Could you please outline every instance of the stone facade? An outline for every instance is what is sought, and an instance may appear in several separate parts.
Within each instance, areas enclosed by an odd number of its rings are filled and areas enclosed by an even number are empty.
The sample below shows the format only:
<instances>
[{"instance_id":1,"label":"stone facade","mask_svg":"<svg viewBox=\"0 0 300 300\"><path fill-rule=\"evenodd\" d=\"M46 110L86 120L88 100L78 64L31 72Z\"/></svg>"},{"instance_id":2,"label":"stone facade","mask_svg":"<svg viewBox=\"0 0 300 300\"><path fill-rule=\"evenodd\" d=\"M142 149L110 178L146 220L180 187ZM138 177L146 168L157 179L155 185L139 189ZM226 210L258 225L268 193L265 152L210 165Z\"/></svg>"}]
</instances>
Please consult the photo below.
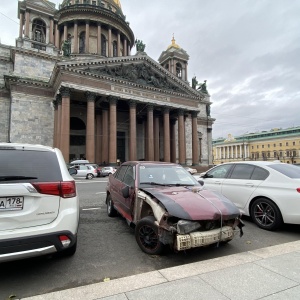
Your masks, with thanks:
<instances>
[{"instance_id":1,"label":"stone facade","mask_svg":"<svg viewBox=\"0 0 300 300\"><path fill-rule=\"evenodd\" d=\"M143 50L131 56L131 49L136 41L122 10L119 1L109 0L94 2L63 1L58 11L53 3L40 0L24 0L19 4L20 34L16 41L16 47L0 46L0 141L36 143L60 148L67 162L73 159L84 157L94 162L104 162L112 164L126 160L164 160L190 165L208 166L212 164L211 129L214 120L206 110L211 103L209 94L200 92L191 87L187 79L187 62L189 57L185 51L175 43L174 36L170 46L161 54L161 61L157 62L150 58Z\"/></svg>"}]
</instances>

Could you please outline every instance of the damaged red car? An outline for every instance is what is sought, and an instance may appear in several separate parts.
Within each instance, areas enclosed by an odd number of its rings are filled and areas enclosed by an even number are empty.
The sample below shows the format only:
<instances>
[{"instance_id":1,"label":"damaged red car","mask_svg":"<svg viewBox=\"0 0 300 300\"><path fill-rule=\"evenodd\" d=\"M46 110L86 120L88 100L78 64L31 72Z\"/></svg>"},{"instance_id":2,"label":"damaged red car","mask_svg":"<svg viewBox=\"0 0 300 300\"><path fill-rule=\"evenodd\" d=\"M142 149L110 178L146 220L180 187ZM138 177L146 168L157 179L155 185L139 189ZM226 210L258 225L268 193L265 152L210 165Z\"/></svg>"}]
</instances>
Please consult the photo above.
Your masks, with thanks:
<instances>
[{"instance_id":1,"label":"damaged red car","mask_svg":"<svg viewBox=\"0 0 300 300\"><path fill-rule=\"evenodd\" d=\"M222 242L223 243L231 241L238 232L241 237L243 224L240 218L241 216L239 209L229 200L220 194L204 189L202 185L180 165L172 163L143 161L130 161L122 164L115 174L110 175L106 190L107 194L106 199L107 213L110 218L119 214L126 219L128 224L135 228L135 237L139 246L145 253L154 255L160 254L166 246L171 247L175 252Z\"/></svg>"}]
</instances>

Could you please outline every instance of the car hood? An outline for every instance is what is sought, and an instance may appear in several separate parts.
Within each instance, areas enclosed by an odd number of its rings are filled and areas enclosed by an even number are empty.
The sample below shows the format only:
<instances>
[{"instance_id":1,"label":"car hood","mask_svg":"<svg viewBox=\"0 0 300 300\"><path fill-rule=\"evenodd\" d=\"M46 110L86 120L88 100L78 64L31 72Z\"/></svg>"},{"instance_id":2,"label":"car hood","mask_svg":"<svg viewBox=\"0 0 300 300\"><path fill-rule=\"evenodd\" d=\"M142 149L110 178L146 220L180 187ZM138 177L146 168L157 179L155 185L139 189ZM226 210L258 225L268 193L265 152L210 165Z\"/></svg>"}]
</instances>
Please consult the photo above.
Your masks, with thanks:
<instances>
[{"instance_id":1,"label":"car hood","mask_svg":"<svg viewBox=\"0 0 300 300\"><path fill-rule=\"evenodd\" d=\"M226 220L241 216L240 215L240 211L231 201L222 195L213 191L205 190L201 187L161 187L157 187L142 188L142 190L152 195L162 203L170 215L187 220L216 220L222 218Z\"/></svg>"}]
</instances>

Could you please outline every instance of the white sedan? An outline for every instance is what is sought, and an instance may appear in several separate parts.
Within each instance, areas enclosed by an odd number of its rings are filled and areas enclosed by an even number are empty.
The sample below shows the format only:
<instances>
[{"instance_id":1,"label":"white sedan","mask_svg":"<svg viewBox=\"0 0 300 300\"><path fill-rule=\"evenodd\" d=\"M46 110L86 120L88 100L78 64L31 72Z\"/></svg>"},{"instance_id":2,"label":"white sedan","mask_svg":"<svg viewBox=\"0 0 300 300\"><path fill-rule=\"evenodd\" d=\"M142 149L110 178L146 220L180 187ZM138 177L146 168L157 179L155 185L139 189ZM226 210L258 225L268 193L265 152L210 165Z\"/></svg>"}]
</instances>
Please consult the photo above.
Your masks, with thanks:
<instances>
[{"instance_id":1,"label":"white sedan","mask_svg":"<svg viewBox=\"0 0 300 300\"><path fill-rule=\"evenodd\" d=\"M251 216L252 220L260 227L267 230L274 230L280 227L283 223L300 224L300 168L292 165L278 162L256 161L247 161L243 162L234 162L221 164L203 173L195 179L200 179L204 181L204 187L222 194L232 201L240 210L244 215Z\"/></svg>"}]
</instances>

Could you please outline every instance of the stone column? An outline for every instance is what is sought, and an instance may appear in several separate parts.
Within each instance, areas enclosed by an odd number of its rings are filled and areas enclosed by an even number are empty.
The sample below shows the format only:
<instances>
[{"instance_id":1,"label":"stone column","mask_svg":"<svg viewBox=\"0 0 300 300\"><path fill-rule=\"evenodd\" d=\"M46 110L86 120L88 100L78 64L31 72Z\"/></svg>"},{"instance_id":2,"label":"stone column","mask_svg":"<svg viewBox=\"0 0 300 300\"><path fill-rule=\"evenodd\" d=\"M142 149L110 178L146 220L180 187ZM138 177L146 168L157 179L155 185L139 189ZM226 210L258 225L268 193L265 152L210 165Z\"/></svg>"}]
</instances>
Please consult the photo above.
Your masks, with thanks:
<instances>
[{"instance_id":1,"label":"stone column","mask_svg":"<svg viewBox=\"0 0 300 300\"><path fill-rule=\"evenodd\" d=\"M108 163L109 161L108 151L109 147L109 137L108 118L108 110L107 108L103 108L102 111L102 137L101 141L102 151L102 158L103 162Z\"/></svg>"},{"instance_id":2,"label":"stone column","mask_svg":"<svg viewBox=\"0 0 300 300\"><path fill-rule=\"evenodd\" d=\"M56 137L56 141L55 141L57 149L58 148L60 148L61 133L61 129L62 113L62 99L61 94L57 94L56 98L57 102L57 123L55 135Z\"/></svg>"},{"instance_id":3,"label":"stone column","mask_svg":"<svg viewBox=\"0 0 300 300\"><path fill-rule=\"evenodd\" d=\"M87 116L86 137L86 159L90 161L91 162L95 162L95 102L96 96L94 93L88 92L86 93L87 103Z\"/></svg>"},{"instance_id":4,"label":"stone column","mask_svg":"<svg viewBox=\"0 0 300 300\"><path fill-rule=\"evenodd\" d=\"M30 17L30 13L27 9L25 13L25 37L28 38L29 38L29 27Z\"/></svg>"},{"instance_id":5,"label":"stone column","mask_svg":"<svg viewBox=\"0 0 300 300\"><path fill-rule=\"evenodd\" d=\"M160 159L160 134L159 130L160 120L159 116L160 117L158 113L154 114L154 159L155 161L159 161Z\"/></svg>"},{"instance_id":6,"label":"stone column","mask_svg":"<svg viewBox=\"0 0 300 300\"><path fill-rule=\"evenodd\" d=\"M89 30L90 32L89 27L90 29L89 24L89 20L86 20L86 28L85 43L85 53L89 53Z\"/></svg>"},{"instance_id":7,"label":"stone column","mask_svg":"<svg viewBox=\"0 0 300 300\"><path fill-rule=\"evenodd\" d=\"M113 56L112 53L112 30L110 26L108 29L108 57L112 57Z\"/></svg>"},{"instance_id":8,"label":"stone column","mask_svg":"<svg viewBox=\"0 0 300 300\"><path fill-rule=\"evenodd\" d=\"M131 55L131 51L130 44L129 42L127 53L127 56L130 56Z\"/></svg>"},{"instance_id":9,"label":"stone column","mask_svg":"<svg viewBox=\"0 0 300 300\"><path fill-rule=\"evenodd\" d=\"M59 48L59 34L58 25L56 21L55 24L55 47L58 48Z\"/></svg>"},{"instance_id":10,"label":"stone column","mask_svg":"<svg viewBox=\"0 0 300 300\"><path fill-rule=\"evenodd\" d=\"M117 102L116 98L110 97L112 98L109 98L110 105L109 110L109 131L110 135L109 142L109 164L114 165L116 165L117 161L117 109L116 111L117 106Z\"/></svg>"},{"instance_id":11,"label":"stone column","mask_svg":"<svg viewBox=\"0 0 300 300\"><path fill-rule=\"evenodd\" d=\"M77 53L79 52L78 45L78 22L76 19L74 22L74 44L73 53Z\"/></svg>"},{"instance_id":12,"label":"stone column","mask_svg":"<svg viewBox=\"0 0 300 300\"><path fill-rule=\"evenodd\" d=\"M170 151L171 155L171 162L176 163L176 130L176 119L171 119L170 122L170 143L171 147Z\"/></svg>"},{"instance_id":13,"label":"stone column","mask_svg":"<svg viewBox=\"0 0 300 300\"><path fill-rule=\"evenodd\" d=\"M153 107L152 105L148 105L147 108L147 130L148 140L147 144L148 148L148 160L153 161L154 159L154 143L153 124Z\"/></svg>"},{"instance_id":14,"label":"stone column","mask_svg":"<svg viewBox=\"0 0 300 300\"><path fill-rule=\"evenodd\" d=\"M127 40L128 39L124 38L123 47L123 55L126 56L127 56Z\"/></svg>"},{"instance_id":15,"label":"stone column","mask_svg":"<svg viewBox=\"0 0 300 300\"><path fill-rule=\"evenodd\" d=\"M97 30L98 28L97 35L97 52L100 56L101 54L102 51L101 50L102 45L101 42L101 30L102 32L101 24L99 21L97 24Z\"/></svg>"},{"instance_id":16,"label":"stone column","mask_svg":"<svg viewBox=\"0 0 300 300\"><path fill-rule=\"evenodd\" d=\"M198 146L198 140L197 123L197 116L198 112L194 111L191 115L192 115L192 165L199 165L199 159L198 155L199 151Z\"/></svg>"},{"instance_id":17,"label":"stone column","mask_svg":"<svg viewBox=\"0 0 300 300\"><path fill-rule=\"evenodd\" d=\"M70 136L70 92L69 88L63 87L60 88L60 93L62 96L62 101L61 122L61 133L60 146L60 150L61 150L65 160L65 162L69 162L69 156Z\"/></svg>"},{"instance_id":18,"label":"stone column","mask_svg":"<svg viewBox=\"0 0 300 300\"><path fill-rule=\"evenodd\" d=\"M164 161L166 162L170 162L171 160L170 143L170 121L169 112L169 108L164 108L164 146Z\"/></svg>"},{"instance_id":19,"label":"stone column","mask_svg":"<svg viewBox=\"0 0 300 300\"><path fill-rule=\"evenodd\" d=\"M59 123L59 121L61 117L61 95L57 93L56 98L53 102L54 108L54 125L53 142L53 147L58 147L59 141L59 137L60 129L58 129ZM60 114L59 116L59 111L58 109L60 106Z\"/></svg>"},{"instance_id":20,"label":"stone column","mask_svg":"<svg viewBox=\"0 0 300 300\"><path fill-rule=\"evenodd\" d=\"M130 124L129 143L129 159L130 161L138 159L137 158L137 139L136 120L136 102L134 101L130 101Z\"/></svg>"},{"instance_id":21,"label":"stone column","mask_svg":"<svg viewBox=\"0 0 300 300\"><path fill-rule=\"evenodd\" d=\"M67 40L67 31L68 27L66 23L64 25L63 41Z\"/></svg>"},{"instance_id":22,"label":"stone column","mask_svg":"<svg viewBox=\"0 0 300 300\"><path fill-rule=\"evenodd\" d=\"M49 41L50 35L50 26L46 26L46 36L45 40L46 44L49 44L50 40Z\"/></svg>"},{"instance_id":23,"label":"stone column","mask_svg":"<svg viewBox=\"0 0 300 300\"><path fill-rule=\"evenodd\" d=\"M96 127L95 132L96 136L95 141L96 139L95 152L95 162L98 163L99 163L103 161L101 155L101 120L101 116L100 111L96 111Z\"/></svg>"},{"instance_id":24,"label":"stone column","mask_svg":"<svg viewBox=\"0 0 300 300\"><path fill-rule=\"evenodd\" d=\"M121 56L120 49L121 40L120 39L120 32L118 32L117 35L117 57Z\"/></svg>"},{"instance_id":25,"label":"stone column","mask_svg":"<svg viewBox=\"0 0 300 300\"><path fill-rule=\"evenodd\" d=\"M52 17L50 20L49 36L49 42L52 46L54 43L54 37L53 33L54 27L54 21Z\"/></svg>"},{"instance_id":26,"label":"stone column","mask_svg":"<svg viewBox=\"0 0 300 300\"><path fill-rule=\"evenodd\" d=\"M20 19L19 34L19 38L22 38L23 37L23 33L24 19L24 12L20 12L20 16L19 14Z\"/></svg>"},{"instance_id":27,"label":"stone column","mask_svg":"<svg viewBox=\"0 0 300 300\"><path fill-rule=\"evenodd\" d=\"M58 115L58 105L57 100L53 100L54 114L54 122L53 139L53 147L57 147L57 135L56 137L57 131Z\"/></svg>"},{"instance_id":28,"label":"stone column","mask_svg":"<svg viewBox=\"0 0 300 300\"><path fill-rule=\"evenodd\" d=\"M184 139L185 135L184 116L184 112L181 108L178 113L178 134L179 152L179 164L185 165L186 164L185 149L185 141Z\"/></svg>"}]
</instances>

